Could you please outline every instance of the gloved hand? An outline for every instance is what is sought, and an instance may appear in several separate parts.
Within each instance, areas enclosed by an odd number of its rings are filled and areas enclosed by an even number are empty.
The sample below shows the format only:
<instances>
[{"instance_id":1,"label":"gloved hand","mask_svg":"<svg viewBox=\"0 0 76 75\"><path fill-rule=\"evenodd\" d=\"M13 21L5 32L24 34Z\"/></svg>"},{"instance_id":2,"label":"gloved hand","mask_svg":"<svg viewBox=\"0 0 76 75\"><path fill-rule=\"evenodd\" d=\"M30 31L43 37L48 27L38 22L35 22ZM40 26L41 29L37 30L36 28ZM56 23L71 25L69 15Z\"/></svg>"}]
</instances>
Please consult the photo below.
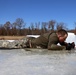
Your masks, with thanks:
<instances>
[{"instance_id":1,"label":"gloved hand","mask_svg":"<svg viewBox=\"0 0 76 75\"><path fill-rule=\"evenodd\" d=\"M67 43L66 48L66 50L70 50L75 48L75 43L73 42L71 43Z\"/></svg>"}]
</instances>

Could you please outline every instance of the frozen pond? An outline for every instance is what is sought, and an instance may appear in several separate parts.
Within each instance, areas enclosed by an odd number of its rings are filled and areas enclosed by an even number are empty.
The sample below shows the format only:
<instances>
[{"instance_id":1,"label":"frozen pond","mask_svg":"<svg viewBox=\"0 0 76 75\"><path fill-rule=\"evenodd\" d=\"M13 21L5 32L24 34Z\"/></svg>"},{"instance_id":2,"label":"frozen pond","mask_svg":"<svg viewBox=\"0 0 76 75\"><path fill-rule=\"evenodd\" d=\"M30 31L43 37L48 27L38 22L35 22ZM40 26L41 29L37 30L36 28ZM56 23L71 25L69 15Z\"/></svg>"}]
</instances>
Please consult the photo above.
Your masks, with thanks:
<instances>
[{"instance_id":1,"label":"frozen pond","mask_svg":"<svg viewBox=\"0 0 76 75\"><path fill-rule=\"evenodd\" d=\"M76 75L76 51L70 51L72 52L68 51L49 51L44 49L40 50L42 49L32 49L31 51L27 49L23 50L25 49L18 49L6 50L8 49L4 50L5 49L1 50L0 51L0 75Z\"/></svg>"}]
</instances>

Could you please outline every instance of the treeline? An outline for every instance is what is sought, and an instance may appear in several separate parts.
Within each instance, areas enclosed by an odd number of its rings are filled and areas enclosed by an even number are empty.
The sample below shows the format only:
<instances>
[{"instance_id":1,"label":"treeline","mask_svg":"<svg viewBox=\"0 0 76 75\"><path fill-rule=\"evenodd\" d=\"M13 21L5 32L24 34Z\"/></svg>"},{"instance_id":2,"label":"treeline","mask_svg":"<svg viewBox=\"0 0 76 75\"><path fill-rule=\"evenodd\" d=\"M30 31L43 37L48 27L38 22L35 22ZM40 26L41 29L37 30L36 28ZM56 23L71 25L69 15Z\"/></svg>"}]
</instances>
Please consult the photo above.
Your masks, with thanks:
<instances>
[{"instance_id":1,"label":"treeline","mask_svg":"<svg viewBox=\"0 0 76 75\"><path fill-rule=\"evenodd\" d=\"M5 24L0 24L0 35L5 36L18 36L31 35L38 35L54 30L55 31L60 29L64 29L70 32L74 32L76 35L76 28L72 30L70 30L68 29L66 24L62 22L58 23L54 20L52 20L47 22L43 22L39 23L41 22L31 23L27 29L27 25L22 18L17 18L15 22L11 23L9 22L11 21L7 21ZM76 23L75 22L75 24L76 24Z\"/></svg>"}]
</instances>

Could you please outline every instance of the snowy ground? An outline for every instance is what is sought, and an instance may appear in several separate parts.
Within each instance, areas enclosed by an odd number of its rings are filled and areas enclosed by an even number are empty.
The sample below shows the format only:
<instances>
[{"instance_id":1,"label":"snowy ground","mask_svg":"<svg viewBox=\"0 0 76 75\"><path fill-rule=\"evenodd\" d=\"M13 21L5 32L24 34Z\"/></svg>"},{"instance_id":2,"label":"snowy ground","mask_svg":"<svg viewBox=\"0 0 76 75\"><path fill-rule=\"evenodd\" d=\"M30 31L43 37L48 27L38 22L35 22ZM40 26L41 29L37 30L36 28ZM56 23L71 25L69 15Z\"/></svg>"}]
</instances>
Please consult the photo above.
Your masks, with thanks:
<instances>
[{"instance_id":1,"label":"snowy ground","mask_svg":"<svg viewBox=\"0 0 76 75\"><path fill-rule=\"evenodd\" d=\"M8 49L4 50L5 49L1 50L0 51L0 75L76 75L76 52L74 51L70 52L66 51L52 51L44 50L44 49L42 50L38 50L40 49L36 50L32 49L31 51L27 51L25 48L25 50L21 49L7 50Z\"/></svg>"}]
</instances>

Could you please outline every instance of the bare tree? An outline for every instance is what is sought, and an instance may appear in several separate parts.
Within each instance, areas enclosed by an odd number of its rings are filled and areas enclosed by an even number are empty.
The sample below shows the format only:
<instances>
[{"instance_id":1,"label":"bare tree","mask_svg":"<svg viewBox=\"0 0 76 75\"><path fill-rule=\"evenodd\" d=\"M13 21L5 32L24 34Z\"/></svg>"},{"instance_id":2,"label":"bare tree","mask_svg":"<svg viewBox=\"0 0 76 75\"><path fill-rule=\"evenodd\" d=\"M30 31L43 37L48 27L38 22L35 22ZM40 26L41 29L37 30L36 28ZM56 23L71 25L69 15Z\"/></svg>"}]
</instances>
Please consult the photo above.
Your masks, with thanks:
<instances>
[{"instance_id":1,"label":"bare tree","mask_svg":"<svg viewBox=\"0 0 76 75\"><path fill-rule=\"evenodd\" d=\"M6 35L9 35L10 33L11 24L8 20L4 25L4 27L6 31Z\"/></svg>"},{"instance_id":2,"label":"bare tree","mask_svg":"<svg viewBox=\"0 0 76 75\"><path fill-rule=\"evenodd\" d=\"M16 23L14 23L16 22L12 23L11 35L14 35L12 36L17 35Z\"/></svg>"},{"instance_id":3,"label":"bare tree","mask_svg":"<svg viewBox=\"0 0 76 75\"><path fill-rule=\"evenodd\" d=\"M61 22L62 23L57 23L56 28L57 30L62 29L66 29L67 31L67 26L66 28L67 25L65 23Z\"/></svg>"},{"instance_id":4,"label":"bare tree","mask_svg":"<svg viewBox=\"0 0 76 75\"><path fill-rule=\"evenodd\" d=\"M6 29L10 29L11 28L11 24L8 20L4 25L4 26Z\"/></svg>"},{"instance_id":5,"label":"bare tree","mask_svg":"<svg viewBox=\"0 0 76 75\"><path fill-rule=\"evenodd\" d=\"M76 22L74 22L75 28L76 31Z\"/></svg>"},{"instance_id":6,"label":"bare tree","mask_svg":"<svg viewBox=\"0 0 76 75\"><path fill-rule=\"evenodd\" d=\"M47 32L47 27L48 23L46 22L42 22L42 31L43 33Z\"/></svg>"},{"instance_id":7,"label":"bare tree","mask_svg":"<svg viewBox=\"0 0 76 75\"><path fill-rule=\"evenodd\" d=\"M76 22L74 22L75 28L74 32L76 36Z\"/></svg>"},{"instance_id":8,"label":"bare tree","mask_svg":"<svg viewBox=\"0 0 76 75\"><path fill-rule=\"evenodd\" d=\"M49 29L54 30L54 28L56 21L54 20L50 20L52 21L49 21L48 28L49 30L51 30Z\"/></svg>"},{"instance_id":9,"label":"bare tree","mask_svg":"<svg viewBox=\"0 0 76 75\"><path fill-rule=\"evenodd\" d=\"M40 25L40 22L36 23L38 22L35 23L36 29L39 29Z\"/></svg>"},{"instance_id":10,"label":"bare tree","mask_svg":"<svg viewBox=\"0 0 76 75\"><path fill-rule=\"evenodd\" d=\"M19 29L20 29L25 26L24 20L21 18L17 18L15 22L16 27Z\"/></svg>"},{"instance_id":11,"label":"bare tree","mask_svg":"<svg viewBox=\"0 0 76 75\"><path fill-rule=\"evenodd\" d=\"M17 18L15 22L14 23L14 27L16 27L17 31L17 35L20 35L21 33L21 29L24 28L25 24L26 25L23 20L22 18Z\"/></svg>"},{"instance_id":12,"label":"bare tree","mask_svg":"<svg viewBox=\"0 0 76 75\"><path fill-rule=\"evenodd\" d=\"M33 36L34 32L34 28L35 30L34 23L31 23L31 33Z\"/></svg>"},{"instance_id":13,"label":"bare tree","mask_svg":"<svg viewBox=\"0 0 76 75\"><path fill-rule=\"evenodd\" d=\"M3 26L4 25L0 24L0 35L3 35Z\"/></svg>"}]
</instances>

